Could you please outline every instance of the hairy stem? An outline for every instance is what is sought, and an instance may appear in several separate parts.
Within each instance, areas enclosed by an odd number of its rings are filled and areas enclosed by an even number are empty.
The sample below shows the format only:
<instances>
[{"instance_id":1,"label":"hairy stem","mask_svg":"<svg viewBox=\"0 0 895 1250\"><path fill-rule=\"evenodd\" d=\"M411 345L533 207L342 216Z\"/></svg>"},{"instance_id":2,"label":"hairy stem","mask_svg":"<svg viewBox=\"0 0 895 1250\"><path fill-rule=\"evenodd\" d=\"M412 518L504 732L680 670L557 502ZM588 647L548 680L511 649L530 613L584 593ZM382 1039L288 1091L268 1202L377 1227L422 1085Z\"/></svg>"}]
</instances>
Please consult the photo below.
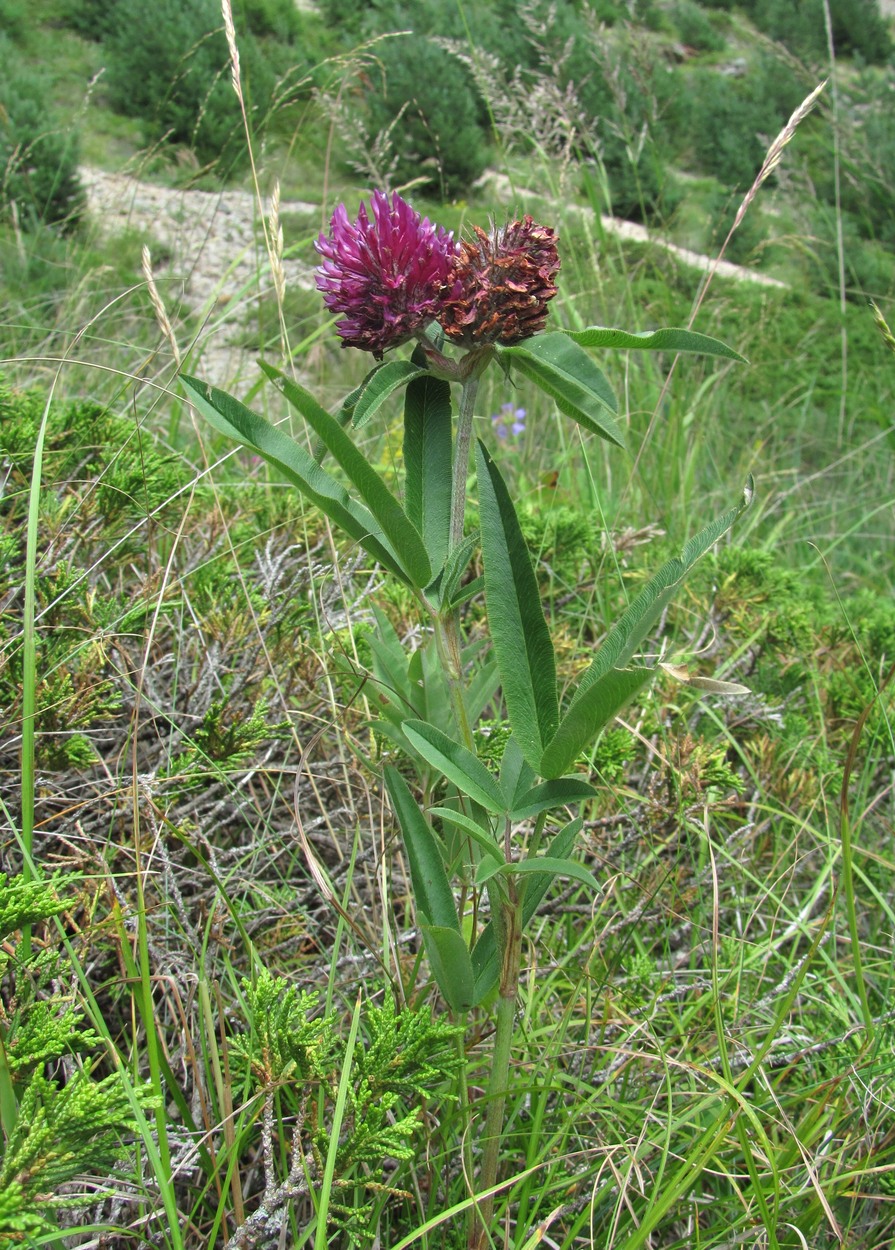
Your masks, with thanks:
<instances>
[{"instance_id":1,"label":"hairy stem","mask_svg":"<svg viewBox=\"0 0 895 1250\"><path fill-rule=\"evenodd\" d=\"M463 744L470 750L474 751L474 739L466 707L463 685L463 671L459 622L457 611L452 611L449 615L436 617L435 622L436 643L443 671L446 677L452 707Z\"/></svg>"},{"instance_id":2,"label":"hairy stem","mask_svg":"<svg viewBox=\"0 0 895 1250\"><path fill-rule=\"evenodd\" d=\"M501 1151L505 1107L509 1081L509 1071L521 961L522 914L514 883L510 881L510 898L502 904L505 938L502 953L496 1028L487 1093L488 1106L485 1127L485 1141L479 1184L480 1190L487 1191L496 1184ZM469 1239L470 1250L484 1250L489 1241L488 1229L493 1217L494 1195L486 1195L477 1206L475 1219Z\"/></svg>"}]
</instances>

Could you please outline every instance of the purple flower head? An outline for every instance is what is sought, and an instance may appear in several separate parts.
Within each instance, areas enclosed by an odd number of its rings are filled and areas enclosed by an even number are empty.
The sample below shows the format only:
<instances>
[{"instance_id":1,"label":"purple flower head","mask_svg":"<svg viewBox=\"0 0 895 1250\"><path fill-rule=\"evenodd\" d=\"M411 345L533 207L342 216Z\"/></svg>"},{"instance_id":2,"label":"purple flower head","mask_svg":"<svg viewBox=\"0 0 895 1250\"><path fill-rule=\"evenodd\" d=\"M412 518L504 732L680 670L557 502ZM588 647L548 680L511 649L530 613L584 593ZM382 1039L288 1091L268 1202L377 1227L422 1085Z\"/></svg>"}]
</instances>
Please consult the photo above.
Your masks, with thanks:
<instances>
[{"instance_id":1,"label":"purple flower head","mask_svg":"<svg viewBox=\"0 0 895 1250\"><path fill-rule=\"evenodd\" d=\"M332 216L329 236L321 234L314 246L324 259L316 274L316 283L329 310L343 315L336 328L345 345L372 352L380 360L384 352L405 342L436 317L456 248L451 233L421 217L395 192L390 198L382 191L374 191L371 198L372 222L362 201L356 221L350 222L344 204L339 205Z\"/></svg>"},{"instance_id":2,"label":"purple flower head","mask_svg":"<svg viewBox=\"0 0 895 1250\"><path fill-rule=\"evenodd\" d=\"M520 436L525 430L526 409L517 408L511 403L507 403L501 406L500 412L493 414L491 419L497 435L501 440L505 440L510 432L515 437Z\"/></svg>"}]
</instances>

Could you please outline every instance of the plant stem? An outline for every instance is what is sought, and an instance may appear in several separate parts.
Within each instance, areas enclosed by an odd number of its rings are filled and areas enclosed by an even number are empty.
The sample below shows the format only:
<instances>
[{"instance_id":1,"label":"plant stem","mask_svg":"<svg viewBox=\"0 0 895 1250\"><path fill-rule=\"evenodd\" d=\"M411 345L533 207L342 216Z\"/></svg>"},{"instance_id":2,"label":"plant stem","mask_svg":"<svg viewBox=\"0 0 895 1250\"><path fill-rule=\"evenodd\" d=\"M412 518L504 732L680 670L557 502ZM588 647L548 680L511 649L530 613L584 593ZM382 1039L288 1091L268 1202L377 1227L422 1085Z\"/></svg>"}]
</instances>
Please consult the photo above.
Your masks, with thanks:
<instances>
[{"instance_id":1,"label":"plant stem","mask_svg":"<svg viewBox=\"0 0 895 1250\"><path fill-rule=\"evenodd\" d=\"M463 674L461 646L458 615L455 610L448 615L435 617L435 628L436 644L447 683L452 706L463 743L469 750L474 751L474 739L466 707L463 686Z\"/></svg>"},{"instance_id":2,"label":"plant stem","mask_svg":"<svg viewBox=\"0 0 895 1250\"><path fill-rule=\"evenodd\" d=\"M495 1035L487 1093L488 1105L485 1128L485 1141L480 1178L480 1188L487 1191L496 1184L501 1149L505 1107L509 1081L509 1069L521 960L522 915L515 883L512 879L509 883L509 899L502 904L505 933L505 943L503 948ZM488 1229L493 1215L494 1195L488 1195L478 1205L469 1243L470 1250L484 1250L489 1240Z\"/></svg>"}]
</instances>

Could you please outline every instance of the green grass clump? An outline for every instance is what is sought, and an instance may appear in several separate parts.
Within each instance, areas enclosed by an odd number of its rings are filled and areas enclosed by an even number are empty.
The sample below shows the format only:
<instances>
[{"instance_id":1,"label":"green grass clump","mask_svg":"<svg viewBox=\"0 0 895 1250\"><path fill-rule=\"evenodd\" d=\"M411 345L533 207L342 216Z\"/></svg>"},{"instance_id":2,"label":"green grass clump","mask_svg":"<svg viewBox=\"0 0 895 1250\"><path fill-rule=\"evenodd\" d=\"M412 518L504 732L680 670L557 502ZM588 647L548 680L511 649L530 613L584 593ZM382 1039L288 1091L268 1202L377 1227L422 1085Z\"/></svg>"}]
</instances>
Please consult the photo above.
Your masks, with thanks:
<instances>
[{"instance_id":1,"label":"green grass clump","mask_svg":"<svg viewBox=\"0 0 895 1250\"><path fill-rule=\"evenodd\" d=\"M57 114L51 103L51 84L48 76L22 67L18 51L5 34L0 35L0 221L28 231L48 223L69 231L76 227L84 208L84 195L78 175L79 141L77 132Z\"/></svg>"}]
</instances>

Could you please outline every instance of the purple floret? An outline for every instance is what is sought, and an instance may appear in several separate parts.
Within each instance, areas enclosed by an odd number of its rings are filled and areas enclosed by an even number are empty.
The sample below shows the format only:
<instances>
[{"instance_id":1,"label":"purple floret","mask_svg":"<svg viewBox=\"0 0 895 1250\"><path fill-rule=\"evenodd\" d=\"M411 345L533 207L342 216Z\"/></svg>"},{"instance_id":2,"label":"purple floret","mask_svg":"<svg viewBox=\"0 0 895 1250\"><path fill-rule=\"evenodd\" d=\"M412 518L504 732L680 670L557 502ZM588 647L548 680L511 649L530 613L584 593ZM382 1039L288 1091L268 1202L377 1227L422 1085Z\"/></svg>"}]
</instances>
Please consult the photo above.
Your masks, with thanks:
<instances>
[{"instance_id":1,"label":"purple floret","mask_svg":"<svg viewBox=\"0 0 895 1250\"><path fill-rule=\"evenodd\" d=\"M315 277L327 308L343 317L335 326L345 345L372 352L380 360L384 352L407 341L436 317L456 250L451 233L421 217L396 192L390 197L376 190L371 197L372 222L362 201L356 221L350 221L343 203L333 213L329 236L321 234L314 246L324 259Z\"/></svg>"}]
</instances>

